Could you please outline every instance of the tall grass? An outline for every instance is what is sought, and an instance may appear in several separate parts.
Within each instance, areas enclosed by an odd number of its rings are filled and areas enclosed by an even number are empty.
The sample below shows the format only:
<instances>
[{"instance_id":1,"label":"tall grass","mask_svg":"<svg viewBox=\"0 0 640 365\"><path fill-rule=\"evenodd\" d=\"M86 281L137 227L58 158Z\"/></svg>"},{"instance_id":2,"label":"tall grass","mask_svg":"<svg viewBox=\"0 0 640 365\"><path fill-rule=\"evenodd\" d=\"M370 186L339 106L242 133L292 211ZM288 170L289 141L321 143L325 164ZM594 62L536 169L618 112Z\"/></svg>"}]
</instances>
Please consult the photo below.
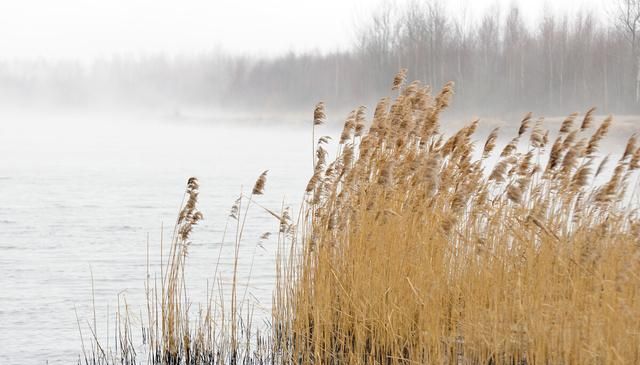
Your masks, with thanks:
<instances>
[{"instance_id":1,"label":"tall grass","mask_svg":"<svg viewBox=\"0 0 640 365\"><path fill-rule=\"evenodd\" d=\"M597 151L612 122L609 116L593 131L593 108L578 125L575 114L565 120L554 143L549 141L549 132L527 114L515 130L517 135L500 151L495 151L498 130L493 130L478 152L472 138L479 121L474 121L447 139L439 131L439 114L450 104L454 85L448 84L435 96L417 82L400 88L405 76L403 71L394 79L394 89L401 89L393 101L384 98L377 106L369 132L354 136L354 112L344 125L339 156L329 163L323 143L318 143L315 173L309 183L302 236L292 253L293 260L283 266L274 314L275 332L284 363L330 364L640 364L640 221L635 207L640 151L633 136L607 178ZM497 155L493 167L486 161Z\"/></svg>"},{"instance_id":2,"label":"tall grass","mask_svg":"<svg viewBox=\"0 0 640 365\"><path fill-rule=\"evenodd\" d=\"M640 219L637 211L640 150L633 135L609 168L597 152L613 121L609 116L596 126L593 108L582 117L572 113L552 134L528 113L514 129L515 136L499 149L497 128L477 147L473 139L479 121L474 121L447 138L440 131L440 116L454 96L451 82L435 95L417 81L405 86L405 70L393 80L394 97L381 100L367 124L365 107L354 110L346 119L335 159L329 161L328 136L321 136L315 146L313 170L295 226L285 208L279 213L261 207L279 221L277 276L270 333L261 337L251 325L251 312L243 312L234 275L230 309L212 299L196 319L189 318L189 301L184 282L190 232L202 216L197 209L198 180L190 179L171 243L159 290L147 283L148 317L143 329L149 344L149 362L167 364L261 363L300 364L640 364ZM262 194L266 181L266 172L259 177L250 196L238 198L230 216L235 225L236 264L244 225L253 195ZM101 356L97 339L93 357L104 363L135 363L126 340L115 357ZM319 103L314 112L313 137L325 120L324 104Z\"/></svg>"},{"instance_id":3,"label":"tall grass","mask_svg":"<svg viewBox=\"0 0 640 365\"><path fill-rule=\"evenodd\" d=\"M199 181L194 177L189 178L168 247L160 242L160 278L152 280L149 271L150 265L147 257L146 304L146 315L135 316L123 296L119 295L114 332L114 343L113 347L104 346L98 338L96 321L89 325L91 340L86 346L79 320L83 355L79 358L78 364L124 364L131 365L139 363L176 365L185 364L231 364L246 363L253 359L268 359L270 352L269 338L262 335L259 329L253 328L253 308L245 293L238 292L241 286L237 277L240 247L247 217L255 195L263 194L267 176L267 170L258 177L249 197L241 194L232 206L226 223L218 256L214 266L214 276L212 284L207 284L206 302L199 305L197 311L193 310L194 304L188 291L185 268L188 264L191 244L191 234L203 217L198 207ZM233 276L230 283L224 283L219 274L223 245L228 244L226 238L229 231L234 236L230 243L234 251ZM139 324L141 328L141 338L134 335L134 326ZM230 287L230 295L223 295L225 287ZM289 219L285 213L283 221ZM141 339L143 344L134 342Z\"/></svg>"}]
</instances>

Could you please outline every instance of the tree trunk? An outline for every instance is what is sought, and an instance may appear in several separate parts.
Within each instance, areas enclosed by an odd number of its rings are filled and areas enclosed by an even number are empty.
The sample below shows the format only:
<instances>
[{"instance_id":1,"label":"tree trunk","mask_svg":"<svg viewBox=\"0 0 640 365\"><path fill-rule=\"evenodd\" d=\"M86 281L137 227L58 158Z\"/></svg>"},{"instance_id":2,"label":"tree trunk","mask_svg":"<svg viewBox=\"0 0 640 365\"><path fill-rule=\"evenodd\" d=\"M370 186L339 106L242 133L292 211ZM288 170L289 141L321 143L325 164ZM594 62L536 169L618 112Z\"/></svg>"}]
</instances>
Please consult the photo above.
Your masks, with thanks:
<instances>
[{"instance_id":1,"label":"tree trunk","mask_svg":"<svg viewBox=\"0 0 640 365\"><path fill-rule=\"evenodd\" d=\"M636 104L640 102L640 57L639 55L636 59L636 79L635 96L635 100Z\"/></svg>"}]
</instances>

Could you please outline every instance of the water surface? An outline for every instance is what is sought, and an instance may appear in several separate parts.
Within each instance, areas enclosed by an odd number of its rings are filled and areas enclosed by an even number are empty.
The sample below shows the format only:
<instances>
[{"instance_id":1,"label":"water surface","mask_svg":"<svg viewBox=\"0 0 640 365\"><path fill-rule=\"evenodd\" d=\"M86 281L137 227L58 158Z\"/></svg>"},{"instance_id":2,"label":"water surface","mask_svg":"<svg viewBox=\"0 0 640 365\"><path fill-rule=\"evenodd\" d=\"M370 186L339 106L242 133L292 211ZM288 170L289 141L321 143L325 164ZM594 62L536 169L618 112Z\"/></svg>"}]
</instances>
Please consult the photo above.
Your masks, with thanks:
<instances>
[{"instance_id":1,"label":"water surface","mask_svg":"<svg viewBox=\"0 0 640 365\"><path fill-rule=\"evenodd\" d=\"M311 172L311 138L308 121L253 120L247 116L241 121L225 117L196 120L127 115L53 114L55 115L13 114L0 115L0 350L0 364L68 364L76 361L81 350L76 311L86 338L88 321L93 321L92 297L95 301L99 337L113 339L113 318L119 298L136 314L144 311L144 284L147 273L147 246L149 242L152 279L157 274L161 233L164 226L165 236L173 226L187 178L196 175L201 181L200 208L206 218L195 230L188 260L187 278L194 309L204 300L208 281L212 279L218 253L222 244L222 266L219 274L223 283L231 282L233 250L229 238L223 245L222 234L231 206L242 190L249 192L260 172L269 169L265 195L256 198L258 203L278 212L283 204L299 207L305 184ZM253 269L247 296L256 306L256 316L268 317L275 275L276 243L274 237L261 243L259 238L264 232L277 232L278 221L255 205L250 212L240 253L240 284L247 283L252 261ZM602 148L604 152L619 156L629 135L638 129L636 124L627 122L625 128L614 129ZM500 150L516 132L518 120L512 125L504 124L496 151ZM482 124L476 138L480 147L491 127ZM560 120L545 125L555 132ZM337 133L323 128L315 136ZM444 130L450 132L454 127L445 125ZM92 296L92 273L95 292Z\"/></svg>"},{"instance_id":2,"label":"water surface","mask_svg":"<svg viewBox=\"0 0 640 365\"><path fill-rule=\"evenodd\" d=\"M230 208L243 187L248 192L263 169L269 171L265 194L255 199L262 205L278 211L284 202L297 206L311 169L310 131L294 126L250 126L236 121L214 120L203 122L132 116L38 115L3 115L0 124L0 346L0 364L68 364L76 361L81 350L75 309L83 327L92 316L92 272L100 336L107 338L106 317L111 319L110 335L113 339L113 317L119 294L123 294L134 314L142 310L148 239L152 262L157 262L162 225L167 231L173 225L188 176L197 176L201 181L200 207L206 218L195 230L188 262L187 278L194 301L205 298L207 280L212 278L224 227ZM259 208L250 210L240 261L241 280L245 280L252 258L254 265L249 293L255 298L258 313L268 311L274 279L275 238L258 244L261 233L277 230L277 221ZM232 252L229 242L223 249L221 279L230 281Z\"/></svg>"}]
</instances>

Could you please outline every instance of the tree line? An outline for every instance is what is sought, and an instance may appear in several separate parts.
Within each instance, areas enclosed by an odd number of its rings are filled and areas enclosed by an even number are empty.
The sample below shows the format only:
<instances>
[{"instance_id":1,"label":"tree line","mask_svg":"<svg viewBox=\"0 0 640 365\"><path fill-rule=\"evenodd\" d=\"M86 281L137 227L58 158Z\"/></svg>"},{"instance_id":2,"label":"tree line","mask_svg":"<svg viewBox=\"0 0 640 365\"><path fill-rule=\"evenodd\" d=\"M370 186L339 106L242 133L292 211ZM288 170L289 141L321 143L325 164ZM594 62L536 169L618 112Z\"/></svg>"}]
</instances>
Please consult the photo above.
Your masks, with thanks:
<instances>
[{"instance_id":1,"label":"tree line","mask_svg":"<svg viewBox=\"0 0 640 365\"><path fill-rule=\"evenodd\" d=\"M63 105L89 105L95 103L124 103L147 106L161 105L231 107L265 109L308 108L320 100L337 107L369 102L387 94L394 74L401 68L409 69L409 79L419 79L437 89L448 81L456 83L456 107L480 113L495 113L531 110L547 113L565 113L595 105L605 112L634 113L640 109L640 46L640 0L619 0L615 12L604 17L581 11L571 14L544 13L532 24L526 21L519 7L491 9L474 20L450 16L439 1L416 2L402 9L384 7L370 17L368 24L360 28L349 51L292 53L273 58L235 56L213 53L189 57L150 56L141 58L116 58L95 62L87 67L71 62L34 61L28 64L0 63L0 97L6 102L44 100Z\"/></svg>"}]
</instances>

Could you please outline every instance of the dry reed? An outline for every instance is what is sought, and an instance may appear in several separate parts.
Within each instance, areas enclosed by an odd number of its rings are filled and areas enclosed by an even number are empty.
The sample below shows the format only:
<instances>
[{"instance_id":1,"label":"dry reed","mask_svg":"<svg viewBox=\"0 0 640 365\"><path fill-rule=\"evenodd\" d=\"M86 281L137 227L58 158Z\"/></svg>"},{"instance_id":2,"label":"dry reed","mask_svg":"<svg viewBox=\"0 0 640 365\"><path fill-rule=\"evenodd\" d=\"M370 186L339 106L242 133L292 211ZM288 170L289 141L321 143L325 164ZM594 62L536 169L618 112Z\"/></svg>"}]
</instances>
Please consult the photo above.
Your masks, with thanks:
<instances>
[{"instance_id":1,"label":"dry reed","mask_svg":"<svg viewBox=\"0 0 640 365\"><path fill-rule=\"evenodd\" d=\"M552 146L541 119L534 123L530 112L520 121L516 136L497 152L498 130L492 130L477 155L472 137L479 123L475 120L448 138L439 132L440 115L452 100L453 84L449 82L435 97L416 81L403 88L407 72L403 68L393 80L396 98L379 101L367 132L364 106L349 114L340 137L337 156L330 162L326 135L315 142L315 129L326 120L323 102L315 107L312 126L314 137L313 174L305 189L306 198L295 225L284 206L281 213L262 207L279 222L277 276L270 333L265 338L256 333L238 301L234 275L231 311L216 307L212 299L196 320L190 319L184 274L191 230L203 216L197 209L198 181L190 178L170 247L166 268L162 268L161 290L153 289L147 280L148 321L142 329L150 349L149 363L166 364L274 363L279 364L640 364L640 219L636 210L640 151L633 135L610 174L601 184L609 157L598 158L598 149L613 120L607 117L590 137L585 136L595 120L593 108L588 111L579 126L574 126L576 112L563 121ZM109 358L96 339L93 354L94 364L136 363L128 311L118 326L120 348ZM266 170L257 180L249 198L239 197L229 214L236 227L234 273L247 212L254 196L264 193Z\"/></svg>"},{"instance_id":2,"label":"dry reed","mask_svg":"<svg viewBox=\"0 0 640 365\"><path fill-rule=\"evenodd\" d=\"M547 150L549 135L528 113L520 123L516 137L504 147L490 173L484 172L497 140L497 129L491 132L477 161L471 136L478 123L472 123L447 140L438 131L438 117L451 100L452 84L435 97L414 82L402 90L406 69L395 77L392 88L400 93L392 103L383 99L376 109L369 132L339 153L332 165L342 166L340 173L311 178L310 186L325 193L309 198L303 214L304 227L281 266L274 311L274 333L279 363L301 364L640 364L640 242L637 203L626 194L628 184L637 186L640 150L632 137L608 180L597 185L592 166L598 166L596 175L604 175L606 158L597 162L598 147L613 122L607 117L589 139L582 136L596 119L592 107L576 130L573 124L578 114L572 114L562 123L556 142ZM346 121L341 143L350 140L351 116ZM529 145L522 151L522 137L530 132Z\"/></svg>"}]
</instances>

